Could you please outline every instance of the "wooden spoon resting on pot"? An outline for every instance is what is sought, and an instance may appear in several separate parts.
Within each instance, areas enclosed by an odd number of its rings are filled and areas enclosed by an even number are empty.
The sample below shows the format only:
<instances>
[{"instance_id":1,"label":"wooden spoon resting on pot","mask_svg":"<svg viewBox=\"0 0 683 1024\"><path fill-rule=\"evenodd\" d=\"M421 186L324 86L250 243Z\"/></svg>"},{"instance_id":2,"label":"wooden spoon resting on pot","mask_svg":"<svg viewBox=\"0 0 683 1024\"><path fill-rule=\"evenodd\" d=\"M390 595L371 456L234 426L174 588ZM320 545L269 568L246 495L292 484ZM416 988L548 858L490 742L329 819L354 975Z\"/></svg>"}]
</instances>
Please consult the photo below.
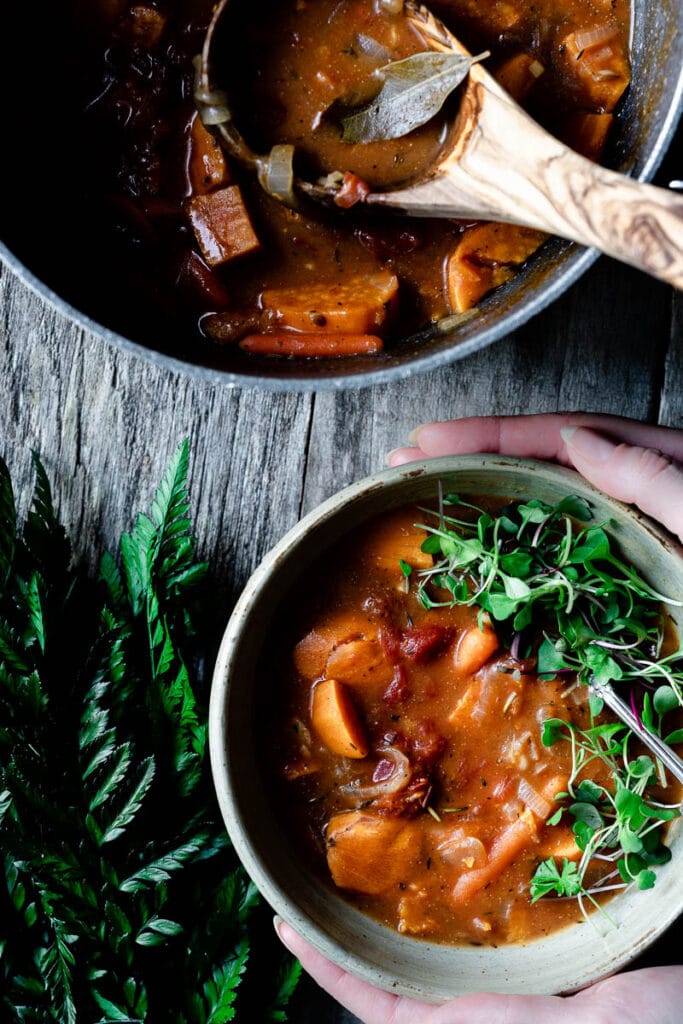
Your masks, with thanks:
<instances>
[{"instance_id":1,"label":"wooden spoon resting on pot","mask_svg":"<svg viewBox=\"0 0 683 1024\"><path fill-rule=\"evenodd\" d=\"M427 169L423 177L399 188L367 194L364 205L414 216L469 220L502 221L522 225L591 246L683 290L683 195L641 183L597 165L569 149L530 119L479 62L471 68L460 97L459 110L447 144L438 162ZM195 97L204 123L215 130L229 153L262 176L269 160L252 152L231 120L228 96L214 88L211 79L212 47L230 0L221 0L209 26L198 68L198 79ZM431 51L469 53L431 11L408 0L404 12ZM334 201L335 186L316 184L292 177L291 188L313 200L329 203Z\"/></svg>"}]
</instances>

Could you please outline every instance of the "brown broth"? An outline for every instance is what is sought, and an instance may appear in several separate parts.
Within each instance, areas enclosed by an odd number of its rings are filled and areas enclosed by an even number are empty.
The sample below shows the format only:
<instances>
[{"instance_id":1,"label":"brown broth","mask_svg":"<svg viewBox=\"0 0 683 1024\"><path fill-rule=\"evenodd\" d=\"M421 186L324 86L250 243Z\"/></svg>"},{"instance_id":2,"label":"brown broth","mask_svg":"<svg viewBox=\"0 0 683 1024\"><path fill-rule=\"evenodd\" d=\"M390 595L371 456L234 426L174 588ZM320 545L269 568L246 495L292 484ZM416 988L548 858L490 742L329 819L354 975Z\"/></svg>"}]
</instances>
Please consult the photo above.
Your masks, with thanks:
<instances>
[{"instance_id":1,"label":"brown broth","mask_svg":"<svg viewBox=\"0 0 683 1024\"><path fill-rule=\"evenodd\" d=\"M489 290L509 279L542 241L541 234L502 225L492 227L370 216L356 210L330 213L305 202L290 211L269 196L231 160L202 192L200 205L227 187L250 226L227 223L226 234L238 241L225 259L209 266L192 229L189 213L198 188L187 177L192 154L193 82L192 57L199 51L212 6L208 0L151 0L146 5L124 0L103 0L88 7L86 48L92 61L87 108L79 131L93 170L85 185L84 207L100 233L101 289L106 292L108 259L114 280L127 283L132 303L118 303L117 318L123 318L128 304L152 323L196 329L198 344L236 344L247 334L298 333L302 317L283 312L282 292L295 289L305 321L308 289L321 283L332 291L339 282L359 292L360 309L345 330L390 341L447 315L477 305ZM412 176L437 156L443 140L443 123L436 121L395 142L350 145L340 140L333 104L364 99L375 67L419 50L423 44L400 16L381 14L376 0L263 0L257 19L246 0L235 0L235 47L226 57L229 85L241 129L264 153L275 143L294 143L302 171L312 174L338 168L380 187ZM433 9L472 50L491 49L488 65L541 123L595 159L601 154L616 101L628 82L629 0L437 0ZM374 297L363 293L362 283L379 274L396 274L398 292L386 315L369 316ZM310 309L314 335L340 329L318 326L326 317ZM385 57L368 51L368 38L384 49ZM586 51L572 51L575 32ZM80 15L82 0L71 0Z\"/></svg>"}]
</instances>

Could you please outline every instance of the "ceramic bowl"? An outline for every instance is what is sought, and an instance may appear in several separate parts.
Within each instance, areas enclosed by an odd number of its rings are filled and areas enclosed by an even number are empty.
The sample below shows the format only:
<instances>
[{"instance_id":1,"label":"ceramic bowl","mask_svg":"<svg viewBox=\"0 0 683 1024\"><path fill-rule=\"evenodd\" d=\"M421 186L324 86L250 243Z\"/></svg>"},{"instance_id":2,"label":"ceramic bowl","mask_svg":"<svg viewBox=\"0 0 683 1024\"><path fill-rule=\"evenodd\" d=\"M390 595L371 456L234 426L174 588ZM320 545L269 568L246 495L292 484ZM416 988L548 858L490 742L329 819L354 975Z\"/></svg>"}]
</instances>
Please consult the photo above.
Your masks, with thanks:
<instances>
[{"instance_id":1,"label":"ceramic bowl","mask_svg":"<svg viewBox=\"0 0 683 1024\"><path fill-rule=\"evenodd\" d=\"M268 554L249 581L227 626L215 668L210 711L210 748L214 780L223 817L237 853L268 903L321 953L363 979L390 991L435 1002L472 991L542 993L560 993L576 990L618 970L648 947L683 910L683 829L675 822L668 835L674 858L658 871L657 885L649 892L628 891L610 902L610 913L619 925L614 929L603 927L599 916L531 943L494 948L446 946L404 936L368 918L310 874L300 862L274 814L264 768L263 736L258 725L264 683L259 679L259 662L275 616L291 599L312 562L350 530L388 508L434 499L439 479L448 491L514 498L536 497L551 504L566 494L579 494L592 504L598 521L609 518L624 555L665 593L680 594L683 587L681 551L658 527L630 508L603 495L570 470L542 463L496 456L462 456L417 463L380 473L344 489L309 514ZM671 609L680 633L683 617L681 610Z\"/></svg>"}]
</instances>

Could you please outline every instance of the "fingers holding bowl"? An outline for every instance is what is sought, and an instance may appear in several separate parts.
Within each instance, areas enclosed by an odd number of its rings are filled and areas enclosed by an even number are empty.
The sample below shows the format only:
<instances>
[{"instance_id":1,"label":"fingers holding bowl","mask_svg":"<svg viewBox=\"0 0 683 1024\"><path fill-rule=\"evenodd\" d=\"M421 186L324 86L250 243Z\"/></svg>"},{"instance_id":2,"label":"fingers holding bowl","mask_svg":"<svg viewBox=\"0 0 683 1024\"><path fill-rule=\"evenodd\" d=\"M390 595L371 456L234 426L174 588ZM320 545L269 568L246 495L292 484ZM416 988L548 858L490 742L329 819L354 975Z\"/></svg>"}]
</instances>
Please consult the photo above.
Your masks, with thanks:
<instances>
[{"instance_id":1,"label":"fingers holding bowl","mask_svg":"<svg viewBox=\"0 0 683 1024\"><path fill-rule=\"evenodd\" d=\"M513 417L476 417L450 421L429 423L415 428L409 438L415 446L398 448L388 454L389 465L398 466L420 459L448 455L489 452L554 461L576 468L586 479L611 496L636 505L683 540L683 432L612 416L577 414L547 414Z\"/></svg>"}]
</instances>

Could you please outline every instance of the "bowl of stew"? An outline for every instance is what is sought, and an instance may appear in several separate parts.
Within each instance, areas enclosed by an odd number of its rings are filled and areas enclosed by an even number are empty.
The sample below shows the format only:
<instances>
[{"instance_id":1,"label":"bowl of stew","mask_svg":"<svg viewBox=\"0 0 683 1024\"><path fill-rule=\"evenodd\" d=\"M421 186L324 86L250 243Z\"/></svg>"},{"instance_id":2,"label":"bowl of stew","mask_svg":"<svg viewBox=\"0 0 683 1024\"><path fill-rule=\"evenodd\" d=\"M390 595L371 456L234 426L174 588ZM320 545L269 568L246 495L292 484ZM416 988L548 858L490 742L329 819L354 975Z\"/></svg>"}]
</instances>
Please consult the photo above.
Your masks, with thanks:
<instances>
[{"instance_id":1,"label":"bowl of stew","mask_svg":"<svg viewBox=\"0 0 683 1024\"><path fill-rule=\"evenodd\" d=\"M493 343L554 300L593 260L596 254L518 227L365 216L353 209L332 213L304 203L292 210L275 199L223 152L195 115L192 58L199 52L212 7L210 0L62 0L57 4L37 0L31 31L31 72L22 83L21 103L8 95L3 113L9 138L25 139L32 111L57 110L59 116L39 117L28 156L3 162L4 195L23 198L3 205L0 222L4 258L22 277L79 322L127 350L206 379L281 389L369 385L430 369ZM652 178L674 130L681 104L683 12L675 0L602 3L578 0L478 4L470 0L439 0L433 9L471 48L492 50L487 67L545 126L585 154L643 180ZM400 4L370 0L265 3L258 19L245 0L234 0L234 30L226 41L223 75L242 134L258 152L292 144L305 177L325 174L341 164L354 180L380 187L411 176L425 156L419 131L398 143L340 144L337 125L324 115L341 102L360 102L376 68L422 47L401 24ZM10 46L26 32L21 10L8 10L5 43Z\"/></svg>"},{"instance_id":2,"label":"bowl of stew","mask_svg":"<svg viewBox=\"0 0 683 1024\"><path fill-rule=\"evenodd\" d=\"M681 595L681 551L662 531L628 507L605 497L568 469L498 456L462 456L386 471L341 491L303 519L266 557L248 583L227 626L215 669L210 710L210 751L219 804L235 848L266 900L322 953L362 978L391 991L436 1002L471 991L558 993L574 991L616 971L648 947L683 910L680 785L663 775L643 747L591 697L585 681L610 672L647 725L680 743L680 701L644 668L645 688L628 697L634 665L660 659L673 670L682 618L679 605L661 605L659 597ZM524 594L533 586L579 589L585 568L589 606L577 596L565 611L561 636L547 620L526 619ZM605 578L629 578L631 566L657 587L639 634L640 597L615 597ZM595 627L593 612L604 622L579 670L565 638ZM477 588L501 570L497 587Z\"/></svg>"}]
</instances>

